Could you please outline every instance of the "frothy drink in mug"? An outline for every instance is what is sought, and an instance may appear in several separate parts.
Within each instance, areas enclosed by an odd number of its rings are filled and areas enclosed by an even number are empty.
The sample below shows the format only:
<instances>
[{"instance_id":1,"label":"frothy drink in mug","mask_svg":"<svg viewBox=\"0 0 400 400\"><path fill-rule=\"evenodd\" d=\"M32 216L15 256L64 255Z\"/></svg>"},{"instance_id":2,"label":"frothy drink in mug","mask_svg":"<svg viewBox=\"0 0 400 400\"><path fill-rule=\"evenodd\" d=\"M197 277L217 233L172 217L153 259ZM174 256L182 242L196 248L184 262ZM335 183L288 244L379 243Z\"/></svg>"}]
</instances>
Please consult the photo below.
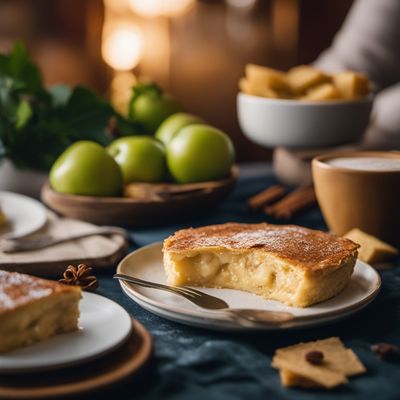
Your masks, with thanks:
<instances>
[{"instance_id":1,"label":"frothy drink in mug","mask_svg":"<svg viewBox=\"0 0 400 400\"><path fill-rule=\"evenodd\" d=\"M338 158L334 158L327 161L327 164L332 166L349 169L355 170L366 171L400 171L400 158L372 157L340 157Z\"/></svg>"},{"instance_id":2,"label":"frothy drink in mug","mask_svg":"<svg viewBox=\"0 0 400 400\"><path fill-rule=\"evenodd\" d=\"M314 185L320 207L329 228L338 235L342 235L354 228L358 228L383 240L396 245L400 244L400 152L368 151L348 152L326 154L316 157L312 162Z\"/></svg>"}]
</instances>

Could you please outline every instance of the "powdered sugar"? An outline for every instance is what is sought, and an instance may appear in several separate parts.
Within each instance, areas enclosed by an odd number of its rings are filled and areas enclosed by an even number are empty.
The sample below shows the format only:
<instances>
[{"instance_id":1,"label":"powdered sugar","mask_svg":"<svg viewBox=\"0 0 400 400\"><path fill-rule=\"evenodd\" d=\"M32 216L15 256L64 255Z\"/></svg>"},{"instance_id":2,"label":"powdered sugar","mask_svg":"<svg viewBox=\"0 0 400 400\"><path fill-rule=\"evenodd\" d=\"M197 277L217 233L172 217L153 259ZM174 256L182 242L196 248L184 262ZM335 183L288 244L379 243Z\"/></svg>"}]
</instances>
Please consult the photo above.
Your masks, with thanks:
<instances>
[{"instance_id":1,"label":"powdered sugar","mask_svg":"<svg viewBox=\"0 0 400 400\"><path fill-rule=\"evenodd\" d=\"M304 266L317 268L330 263L336 264L349 255L354 253L358 246L349 240L320 231L313 230L293 225L274 225L265 223L255 224L226 223L228 224L214 225L193 229L185 229L177 232L165 241L164 247L168 251L183 251L191 248L216 247L223 247L229 249L246 249L257 248L273 253L280 257L292 260Z\"/></svg>"},{"instance_id":2,"label":"powdered sugar","mask_svg":"<svg viewBox=\"0 0 400 400\"><path fill-rule=\"evenodd\" d=\"M28 303L33 300L47 297L53 293L60 285L56 282L49 281L22 274L6 272L7 271L0 271L0 312L13 309L20 306Z\"/></svg>"}]
</instances>

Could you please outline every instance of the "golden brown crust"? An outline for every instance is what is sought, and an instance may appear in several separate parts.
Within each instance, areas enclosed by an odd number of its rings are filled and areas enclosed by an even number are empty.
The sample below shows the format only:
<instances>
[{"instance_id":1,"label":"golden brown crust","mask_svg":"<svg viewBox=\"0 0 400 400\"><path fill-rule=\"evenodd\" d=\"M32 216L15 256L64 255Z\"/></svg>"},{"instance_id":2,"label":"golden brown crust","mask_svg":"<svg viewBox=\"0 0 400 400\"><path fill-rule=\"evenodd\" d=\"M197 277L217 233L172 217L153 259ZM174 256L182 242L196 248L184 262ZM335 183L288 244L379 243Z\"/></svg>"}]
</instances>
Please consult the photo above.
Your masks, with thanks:
<instances>
[{"instance_id":1,"label":"golden brown crust","mask_svg":"<svg viewBox=\"0 0 400 400\"><path fill-rule=\"evenodd\" d=\"M11 311L21 306L23 306L35 300L41 299L57 293L76 291L80 292L80 288L75 286L69 286L61 284L57 282L38 278L29 275L9 272L0 270L0 314L9 311Z\"/></svg>"},{"instance_id":2,"label":"golden brown crust","mask_svg":"<svg viewBox=\"0 0 400 400\"><path fill-rule=\"evenodd\" d=\"M255 248L269 252L278 257L291 261L294 265L311 270L318 270L327 267L338 267L350 257L356 257L359 245L348 239L342 238L331 234L294 225L275 225L264 223L254 224L226 223L218 225L213 225L197 228L191 228L178 231L164 241L164 251L177 253L204 248L222 248L230 250L250 250Z\"/></svg>"}]
</instances>

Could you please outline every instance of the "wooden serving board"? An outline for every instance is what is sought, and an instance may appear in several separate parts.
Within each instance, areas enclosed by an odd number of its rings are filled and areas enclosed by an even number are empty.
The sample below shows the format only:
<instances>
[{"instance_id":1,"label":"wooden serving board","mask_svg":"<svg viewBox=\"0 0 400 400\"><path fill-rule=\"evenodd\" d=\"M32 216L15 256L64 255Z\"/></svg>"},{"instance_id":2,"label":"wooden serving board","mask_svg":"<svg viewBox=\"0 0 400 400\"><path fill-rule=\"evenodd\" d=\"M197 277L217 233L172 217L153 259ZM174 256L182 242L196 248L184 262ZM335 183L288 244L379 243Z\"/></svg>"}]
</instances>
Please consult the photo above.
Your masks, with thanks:
<instances>
[{"instance_id":1,"label":"wooden serving board","mask_svg":"<svg viewBox=\"0 0 400 400\"><path fill-rule=\"evenodd\" d=\"M128 246L126 239L120 235L113 235L108 237L97 235L77 240L73 240L42 249L33 251L27 251L7 254L0 252L0 269L16 272L26 273L41 276L56 276L60 277L69 264L77 265L75 264L83 263L96 269L111 267L116 265L123 257L126 253ZM39 231L28 237L33 237L44 234L54 236L62 236L67 234L80 233L92 230L94 226L88 223L72 219L64 218L59 218L53 213L49 211L47 224Z\"/></svg>"},{"instance_id":2,"label":"wooden serving board","mask_svg":"<svg viewBox=\"0 0 400 400\"><path fill-rule=\"evenodd\" d=\"M61 194L52 190L48 183L44 185L41 195L42 201L55 211L62 215L98 224L107 224L138 227L161 225L203 213L219 203L232 191L238 178L238 167L233 167L230 176L223 180L184 185L169 183L156 184L138 183L128 185L125 189L125 197L99 197Z\"/></svg>"},{"instance_id":3,"label":"wooden serving board","mask_svg":"<svg viewBox=\"0 0 400 400\"><path fill-rule=\"evenodd\" d=\"M0 375L0 399L34 399L55 398L92 392L97 392L133 375L149 359L152 349L152 339L148 331L137 321L133 319L133 332L129 339L122 346L112 353L94 361L85 363L78 366L70 367L58 370L26 374L6 375Z\"/></svg>"}]
</instances>

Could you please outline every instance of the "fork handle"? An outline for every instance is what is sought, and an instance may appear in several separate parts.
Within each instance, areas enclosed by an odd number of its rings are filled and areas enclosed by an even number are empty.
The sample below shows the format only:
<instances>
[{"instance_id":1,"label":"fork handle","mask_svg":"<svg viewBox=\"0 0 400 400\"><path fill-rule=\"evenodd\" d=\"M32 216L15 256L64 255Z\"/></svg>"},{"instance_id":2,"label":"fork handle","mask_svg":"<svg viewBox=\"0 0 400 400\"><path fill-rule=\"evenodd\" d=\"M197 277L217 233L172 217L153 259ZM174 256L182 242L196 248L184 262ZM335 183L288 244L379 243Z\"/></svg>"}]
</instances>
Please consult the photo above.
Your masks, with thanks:
<instances>
[{"instance_id":1,"label":"fork handle","mask_svg":"<svg viewBox=\"0 0 400 400\"><path fill-rule=\"evenodd\" d=\"M207 311L211 313L215 312L217 314L222 312L229 318L242 326L258 326L266 324L267 325L280 325L289 322L295 318L291 313L285 312L275 312L259 310L243 309L238 309L224 308L219 310L207 308ZM131 283L143 287L162 290L168 292L181 296L192 303L204 309L205 307L198 304L198 301L194 301L187 293L181 292L182 288L180 289L154 282L147 281L124 274L115 274L113 278Z\"/></svg>"},{"instance_id":2,"label":"fork handle","mask_svg":"<svg viewBox=\"0 0 400 400\"><path fill-rule=\"evenodd\" d=\"M114 235L112 234L122 235L127 241L129 237L126 230L121 228L115 227L109 226L111 227L103 226L105 227L100 227L87 232L79 233L63 237L55 238L50 237L40 238L34 238L30 239L26 238L16 239L6 239L2 245L2 251L5 253L12 253L22 251L36 250L52 246L58 244L73 240L75 240L98 235Z\"/></svg>"}]
</instances>

